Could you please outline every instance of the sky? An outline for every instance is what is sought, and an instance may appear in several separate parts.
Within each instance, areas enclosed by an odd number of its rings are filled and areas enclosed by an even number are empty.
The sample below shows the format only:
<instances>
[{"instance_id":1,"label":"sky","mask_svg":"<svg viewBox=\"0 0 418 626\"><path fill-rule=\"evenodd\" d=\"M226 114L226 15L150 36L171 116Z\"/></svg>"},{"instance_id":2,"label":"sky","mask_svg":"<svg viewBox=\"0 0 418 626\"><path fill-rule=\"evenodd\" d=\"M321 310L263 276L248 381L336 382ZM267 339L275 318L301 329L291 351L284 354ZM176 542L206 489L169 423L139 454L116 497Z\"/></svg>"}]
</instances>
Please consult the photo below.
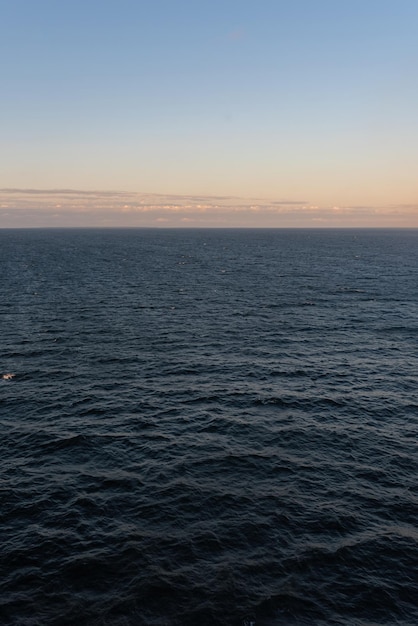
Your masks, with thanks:
<instances>
[{"instance_id":1,"label":"sky","mask_svg":"<svg viewBox=\"0 0 418 626\"><path fill-rule=\"evenodd\" d=\"M418 227L418 0L196 0L0 0L0 88L0 228L43 226L113 226Z\"/></svg>"}]
</instances>

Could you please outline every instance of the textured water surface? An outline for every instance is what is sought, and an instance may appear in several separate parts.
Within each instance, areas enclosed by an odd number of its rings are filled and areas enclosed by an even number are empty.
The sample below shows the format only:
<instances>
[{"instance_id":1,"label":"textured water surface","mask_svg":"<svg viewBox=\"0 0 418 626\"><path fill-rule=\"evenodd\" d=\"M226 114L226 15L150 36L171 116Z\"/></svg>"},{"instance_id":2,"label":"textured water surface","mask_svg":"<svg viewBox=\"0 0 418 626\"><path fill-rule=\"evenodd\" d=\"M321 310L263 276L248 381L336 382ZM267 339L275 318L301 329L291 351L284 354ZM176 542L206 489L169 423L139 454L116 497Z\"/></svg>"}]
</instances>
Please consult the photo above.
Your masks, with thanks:
<instances>
[{"instance_id":1,"label":"textured water surface","mask_svg":"<svg viewBox=\"0 0 418 626\"><path fill-rule=\"evenodd\" d=\"M0 624L23 626L240 626L247 616L261 626L418 624L418 231L5 230L0 232L0 451L1 481Z\"/></svg>"}]
</instances>

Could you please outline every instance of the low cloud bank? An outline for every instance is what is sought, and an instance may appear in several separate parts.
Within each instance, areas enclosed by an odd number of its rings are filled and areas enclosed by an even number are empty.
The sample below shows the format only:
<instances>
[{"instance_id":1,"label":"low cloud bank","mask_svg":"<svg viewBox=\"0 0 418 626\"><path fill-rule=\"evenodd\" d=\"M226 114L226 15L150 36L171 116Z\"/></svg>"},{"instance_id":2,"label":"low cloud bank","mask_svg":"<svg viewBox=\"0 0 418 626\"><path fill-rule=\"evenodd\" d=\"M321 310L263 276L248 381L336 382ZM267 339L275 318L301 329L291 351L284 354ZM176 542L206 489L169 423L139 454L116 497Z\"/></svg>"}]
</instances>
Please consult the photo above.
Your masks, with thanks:
<instances>
[{"instance_id":1,"label":"low cloud bank","mask_svg":"<svg viewBox=\"0 0 418 626\"><path fill-rule=\"evenodd\" d=\"M114 191L96 191L57 189L0 189L0 228L41 227L418 227L418 205L362 206L318 206L307 201L294 199L270 200L253 198L249 199L230 196L176 195L152 194Z\"/></svg>"}]
</instances>

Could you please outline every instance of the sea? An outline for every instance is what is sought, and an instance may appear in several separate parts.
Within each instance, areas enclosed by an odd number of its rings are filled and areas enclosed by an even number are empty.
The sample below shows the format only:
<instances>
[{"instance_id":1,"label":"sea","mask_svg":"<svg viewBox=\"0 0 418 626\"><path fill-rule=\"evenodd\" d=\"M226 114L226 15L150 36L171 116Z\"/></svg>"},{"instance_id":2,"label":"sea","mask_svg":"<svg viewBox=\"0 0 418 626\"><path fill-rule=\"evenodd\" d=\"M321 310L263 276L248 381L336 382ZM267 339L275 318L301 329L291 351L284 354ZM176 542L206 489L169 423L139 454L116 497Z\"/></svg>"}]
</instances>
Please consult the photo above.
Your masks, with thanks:
<instances>
[{"instance_id":1,"label":"sea","mask_svg":"<svg viewBox=\"0 0 418 626\"><path fill-rule=\"evenodd\" d=\"M417 626L418 612L418 230L108 229L5 229L0 231L0 620L1 626Z\"/></svg>"}]
</instances>

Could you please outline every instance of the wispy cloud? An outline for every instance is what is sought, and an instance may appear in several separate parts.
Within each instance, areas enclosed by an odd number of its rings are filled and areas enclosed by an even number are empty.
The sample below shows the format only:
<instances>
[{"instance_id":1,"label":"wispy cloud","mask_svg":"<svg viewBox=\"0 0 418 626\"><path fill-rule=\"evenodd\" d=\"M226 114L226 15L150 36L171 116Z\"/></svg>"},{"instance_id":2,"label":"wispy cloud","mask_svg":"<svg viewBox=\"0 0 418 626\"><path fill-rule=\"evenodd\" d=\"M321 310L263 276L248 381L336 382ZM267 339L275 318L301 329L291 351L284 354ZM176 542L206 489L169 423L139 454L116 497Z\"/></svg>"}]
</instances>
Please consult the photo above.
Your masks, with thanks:
<instances>
[{"instance_id":1,"label":"wispy cloud","mask_svg":"<svg viewBox=\"0 0 418 626\"><path fill-rule=\"evenodd\" d=\"M113 226L117 227L146 226L254 227L365 226L418 226L418 205L358 206L320 206L305 200L291 199L272 199L242 198L230 196L179 195L136 193L121 191L95 191L60 189L0 189L0 227L54 227Z\"/></svg>"}]
</instances>

